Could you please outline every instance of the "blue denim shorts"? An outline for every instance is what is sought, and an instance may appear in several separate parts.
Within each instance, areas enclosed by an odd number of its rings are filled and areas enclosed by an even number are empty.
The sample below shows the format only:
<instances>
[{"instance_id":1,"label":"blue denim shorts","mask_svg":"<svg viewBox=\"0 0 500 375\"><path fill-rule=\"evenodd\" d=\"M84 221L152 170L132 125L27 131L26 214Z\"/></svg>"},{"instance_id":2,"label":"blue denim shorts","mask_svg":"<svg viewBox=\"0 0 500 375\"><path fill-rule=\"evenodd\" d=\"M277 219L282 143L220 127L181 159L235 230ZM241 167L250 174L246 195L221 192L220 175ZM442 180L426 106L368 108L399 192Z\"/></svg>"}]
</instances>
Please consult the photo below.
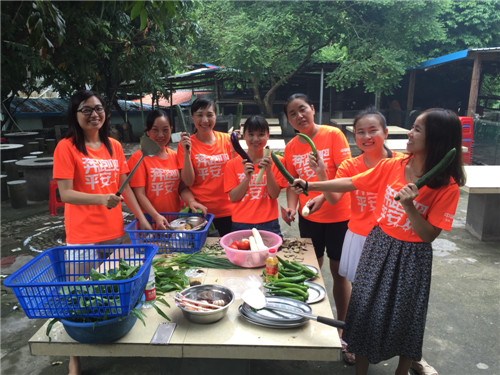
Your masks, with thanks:
<instances>
[{"instance_id":1,"label":"blue denim shorts","mask_svg":"<svg viewBox=\"0 0 500 375\"><path fill-rule=\"evenodd\" d=\"M283 238L280 227L279 221L280 220L277 219L262 223L250 224L244 223L232 222L232 231L242 230L246 230L250 229L255 228L259 230L264 230L275 233Z\"/></svg>"}]
</instances>

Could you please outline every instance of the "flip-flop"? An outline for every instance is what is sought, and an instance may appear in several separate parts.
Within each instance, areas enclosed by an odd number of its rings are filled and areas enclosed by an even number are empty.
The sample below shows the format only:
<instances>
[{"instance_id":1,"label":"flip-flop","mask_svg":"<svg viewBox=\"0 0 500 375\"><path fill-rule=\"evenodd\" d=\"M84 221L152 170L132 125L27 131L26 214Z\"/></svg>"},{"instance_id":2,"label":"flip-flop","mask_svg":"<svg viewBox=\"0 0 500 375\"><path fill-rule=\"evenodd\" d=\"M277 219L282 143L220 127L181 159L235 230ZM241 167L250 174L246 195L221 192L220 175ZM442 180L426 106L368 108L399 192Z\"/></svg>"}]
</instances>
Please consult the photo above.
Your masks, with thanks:
<instances>
[{"instance_id":1,"label":"flip-flop","mask_svg":"<svg viewBox=\"0 0 500 375\"><path fill-rule=\"evenodd\" d=\"M340 339L342 347L343 359L346 364L351 366L355 365L356 361L355 358L355 354L348 351L347 348L347 344L344 340Z\"/></svg>"},{"instance_id":2,"label":"flip-flop","mask_svg":"<svg viewBox=\"0 0 500 375\"><path fill-rule=\"evenodd\" d=\"M438 373L436 369L430 365L423 358L419 361L413 361L411 364L410 368L418 374L421 375L438 375Z\"/></svg>"}]
</instances>

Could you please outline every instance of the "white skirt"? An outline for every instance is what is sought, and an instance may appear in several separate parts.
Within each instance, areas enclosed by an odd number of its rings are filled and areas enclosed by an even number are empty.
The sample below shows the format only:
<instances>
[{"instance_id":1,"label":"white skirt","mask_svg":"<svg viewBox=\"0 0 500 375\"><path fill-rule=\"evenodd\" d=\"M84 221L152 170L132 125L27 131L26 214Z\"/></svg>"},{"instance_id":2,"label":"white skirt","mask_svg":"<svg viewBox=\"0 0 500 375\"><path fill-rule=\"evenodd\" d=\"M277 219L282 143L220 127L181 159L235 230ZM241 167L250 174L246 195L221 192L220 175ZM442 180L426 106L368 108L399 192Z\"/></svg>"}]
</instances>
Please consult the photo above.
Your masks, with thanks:
<instances>
[{"instance_id":1,"label":"white skirt","mask_svg":"<svg viewBox=\"0 0 500 375\"><path fill-rule=\"evenodd\" d=\"M351 282L355 281L354 280L359 261L363 248L367 236L362 236L354 233L349 230L347 230L344 240L342 250L341 258L339 268L339 274L344 277Z\"/></svg>"}]
</instances>

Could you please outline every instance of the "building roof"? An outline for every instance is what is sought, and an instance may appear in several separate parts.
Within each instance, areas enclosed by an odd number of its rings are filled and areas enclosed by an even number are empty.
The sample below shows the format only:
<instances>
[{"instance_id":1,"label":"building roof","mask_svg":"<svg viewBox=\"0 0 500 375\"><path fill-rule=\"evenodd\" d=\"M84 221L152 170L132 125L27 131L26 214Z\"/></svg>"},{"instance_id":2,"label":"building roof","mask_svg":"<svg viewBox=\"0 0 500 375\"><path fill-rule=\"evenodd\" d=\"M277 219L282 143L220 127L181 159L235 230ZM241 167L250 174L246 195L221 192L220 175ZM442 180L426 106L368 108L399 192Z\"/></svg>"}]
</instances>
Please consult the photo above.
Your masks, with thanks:
<instances>
[{"instance_id":1,"label":"building roof","mask_svg":"<svg viewBox=\"0 0 500 375\"><path fill-rule=\"evenodd\" d=\"M426 69L454 61L466 59L473 59L478 52L481 56L493 54L498 59L500 59L500 47L491 47L489 48L479 48L467 49L449 54L445 55L422 62L414 67L408 68L408 70Z\"/></svg>"},{"instance_id":2,"label":"building roof","mask_svg":"<svg viewBox=\"0 0 500 375\"><path fill-rule=\"evenodd\" d=\"M172 94L173 98L172 103L169 98L165 98L161 97L158 102L160 106L164 107L168 107L178 105L176 104L183 105L188 105L191 103L192 95L194 95L197 97L208 94L212 93L212 91L198 91L194 92L191 90L178 90ZM147 95L142 98L143 105L145 103L152 105L152 95ZM133 102L140 102L140 99L134 99Z\"/></svg>"}]
</instances>

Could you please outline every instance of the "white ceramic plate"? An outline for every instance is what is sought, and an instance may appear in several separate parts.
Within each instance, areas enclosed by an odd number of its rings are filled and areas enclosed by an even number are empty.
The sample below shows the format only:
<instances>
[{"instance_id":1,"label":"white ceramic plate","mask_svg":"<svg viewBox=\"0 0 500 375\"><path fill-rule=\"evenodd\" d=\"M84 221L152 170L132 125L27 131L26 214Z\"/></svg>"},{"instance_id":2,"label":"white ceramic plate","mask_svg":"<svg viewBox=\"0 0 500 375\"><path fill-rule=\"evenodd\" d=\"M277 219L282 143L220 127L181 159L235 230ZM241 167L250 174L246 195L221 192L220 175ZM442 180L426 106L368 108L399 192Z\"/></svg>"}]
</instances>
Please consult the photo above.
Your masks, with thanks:
<instances>
[{"instance_id":1,"label":"white ceramic plate","mask_svg":"<svg viewBox=\"0 0 500 375\"><path fill-rule=\"evenodd\" d=\"M325 291L324 287L319 284L310 281L306 281L303 283L309 287L308 291L309 295L308 301L307 299L306 304L311 304L316 303L324 299L326 295L326 291Z\"/></svg>"},{"instance_id":2,"label":"white ceramic plate","mask_svg":"<svg viewBox=\"0 0 500 375\"><path fill-rule=\"evenodd\" d=\"M318 269L314 266L310 265L306 265L304 266L308 268L312 271L318 274L319 275ZM311 280L315 278L314 276L313 278L307 279L310 280Z\"/></svg>"}]
</instances>

